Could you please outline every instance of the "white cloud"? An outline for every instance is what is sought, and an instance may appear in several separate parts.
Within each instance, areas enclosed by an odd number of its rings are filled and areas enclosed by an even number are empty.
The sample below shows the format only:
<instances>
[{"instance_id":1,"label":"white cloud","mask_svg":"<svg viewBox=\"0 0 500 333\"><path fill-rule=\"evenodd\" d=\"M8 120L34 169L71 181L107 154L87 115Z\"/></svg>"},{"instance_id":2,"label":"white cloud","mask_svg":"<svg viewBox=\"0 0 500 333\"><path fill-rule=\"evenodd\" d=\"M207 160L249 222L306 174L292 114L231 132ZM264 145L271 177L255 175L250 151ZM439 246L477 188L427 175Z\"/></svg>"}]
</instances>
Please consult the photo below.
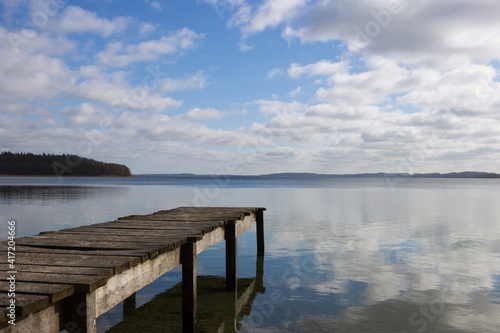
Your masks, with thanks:
<instances>
[{"instance_id":1,"label":"white cloud","mask_svg":"<svg viewBox=\"0 0 500 333\"><path fill-rule=\"evenodd\" d=\"M49 100L67 91L76 81L76 77L72 71L59 58L51 57L52 50L48 49L47 54L43 54L37 51L43 45L47 45L51 47L55 47L59 41L61 44L61 49L66 50L72 49L72 43L68 42L64 39L51 39L46 36L41 34L15 48L10 45L7 31L0 27L0 59L1 57L0 68L1 77L0 84L0 97L10 100L34 100L38 99Z\"/></svg>"},{"instance_id":2,"label":"white cloud","mask_svg":"<svg viewBox=\"0 0 500 333\"><path fill-rule=\"evenodd\" d=\"M487 0L479 2L471 0L446 0L437 2L428 0L417 1L411 0L400 1L401 7L393 6L396 2L381 0L355 0L351 1L335 1L317 2L295 21L290 23L284 31L282 36L289 41L298 38L304 43L313 42L343 41L348 44L351 51L363 50L384 55L396 55L403 61L429 66L450 67L449 58L460 56L484 62L497 58L500 51L500 24L496 18L500 5L497 1Z\"/></svg>"},{"instance_id":3,"label":"white cloud","mask_svg":"<svg viewBox=\"0 0 500 333\"><path fill-rule=\"evenodd\" d=\"M284 75L284 70L281 68L274 67L271 71L269 71L267 76L270 80L271 79L277 76L280 76Z\"/></svg>"},{"instance_id":4,"label":"white cloud","mask_svg":"<svg viewBox=\"0 0 500 333\"><path fill-rule=\"evenodd\" d=\"M111 106L129 108L133 110L151 110L157 112L178 108L182 105L182 101L174 99L170 97L163 97L152 93L149 87L141 85L132 87L125 83L118 81L115 82L101 78L87 80L81 83L76 86L73 93L75 97L94 101L107 104Z\"/></svg>"},{"instance_id":5,"label":"white cloud","mask_svg":"<svg viewBox=\"0 0 500 333\"><path fill-rule=\"evenodd\" d=\"M202 89L206 86L206 82L207 78L205 74L201 71L186 79L181 79L165 78L161 79L160 84L160 89L167 92L170 91L185 90Z\"/></svg>"},{"instance_id":6,"label":"white cloud","mask_svg":"<svg viewBox=\"0 0 500 333\"><path fill-rule=\"evenodd\" d=\"M303 66L296 63L292 63L289 67L287 73L292 78L298 78L304 75L311 77L312 76L317 76L332 75L339 72L345 72L347 69L347 61L335 62L335 63L325 60L323 60L316 63Z\"/></svg>"},{"instance_id":7,"label":"white cloud","mask_svg":"<svg viewBox=\"0 0 500 333\"><path fill-rule=\"evenodd\" d=\"M238 44L238 48L239 46L240 50L244 52L253 50L254 48L254 46L245 41L241 41Z\"/></svg>"},{"instance_id":8,"label":"white cloud","mask_svg":"<svg viewBox=\"0 0 500 333\"><path fill-rule=\"evenodd\" d=\"M284 159L282 165L308 161L317 168L322 164L327 172L345 173L348 169L352 172L369 172L374 170L392 172L440 172L459 171L463 169L482 169L485 160L500 158L500 150L491 144L500 133L500 116L493 111L487 114L474 112L458 115L452 111L430 109L410 114L397 109L387 110L380 106L323 103L309 105L296 102L288 103L277 101L258 101L260 111L272 117L263 123L254 123L251 128L258 136L272 138L275 146L288 147L294 150L294 156L301 156L297 159ZM470 139L461 140L464 136ZM352 169L353 162L357 167ZM335 165L330 164L335 159Z\"/></svg>"},{"instance_id":9,"label":"white cloud","mask_svg":"<svg viewBox=\"0 0 500 333\"><path fill-rule=\"evenodd\" d=\"M302 88L303 87L299 86L297 88L293 90L288 93L288 96L292 97L292 98L297 96L301 94L302 92Z\"/></svg>"},{"instance_id":10,"label":"white cloud","mask_svg":"<svg viewBox=\"0 0 500 333\"><path fill-rule=\"evenodd\" d=\"M54 19L49 22L49 26L52 31L63 34L80 33L84 33L88 32L98 34L104 37L108 37L115 33L124 31L131 21L131 19L127 17L117 17L110 20L98 17L97 13L88 11L76 6L68 6Z\"/></svg>"},{"instance_id":11,"label":"white cloud","mask_svg":"<svg viewBox=\"0 0 500 333\"><path fill-rule=\"evenodd\" d=\"M142 36L147 36L156 29L156 26L154 24L148 23L141 23L139 27L139 31Z\"/></svg>"},{"instance_id":12,"label":"white cloud","mask_svg":"<svg viewBox=\"0 0 500 333\"><path fill-rule=\"evenodd\" d=\"M145 0L146 4L147 4L154 9L160 11L162 10L162 4L158 1Z\"/></svg>"},{"instance_id":13,"label":"white cloud","mask_svg":"<svg viewBox=\"0 0 500 333\"><path fill-rule=\"evenodd\" d=\"M99 120L106 114L106 110L100 109L96 105L89 103L83 103L76 106L70 107L66 106L61 110L61 114L66 118L66 124L69 126L81 126L83 127L90 126L99 127Z\"/></svg>"},{"instance_id":14,"label":"white cloud","mask_svg":"<svg viewBox=\"0 0 500 333\"><path fill-rule=\"evenodd\" d=\"M225 115L224 112L211 108L203 108L205 109L198 108L194 108L187 111L184 116L186 119L193 120L218 120L222 119Z\"/></svg>"},{"instance_id":15,"label":"white cloud","mask_svg":"<svg viewBox=\"0 0 500 333\"><path fill-rule=\"evenodd\" d=\"M267 29L275 27L287 20L294 19L310 0L267 0L258 6L253 13L250 13L250 8L247 4L242 5L230 21L229 25L239 27L244 37L249 36Z\"/></svg>"},{"instance_id":16,"label":"white cloud","mask_svg":"<svg viewBox=\"0 0 500 333\"><path fill-rule=\"evenodd\" d=\"M312 0L266 0L259 4L255 5L251 4L244 0L200 0L213 6L221 19L227 19L227 23L228 27L235 27L241 30L242 40L238 43L240 50L245 51L253 50L253 46L247 41L248 37L271 28L275 28L284 22L291 20L299 16L301 12L305 10L307 5Z\"/></svg>"},{"instance_id":17,"label":"white cloud","mask_svg":"<svg viewBox=\"0 0 500 333\"><path fill-rule=\"evenodd\" d=\"M157 60L161 55L175 54L194 47L196 42L204 38L204 34L199 34L187 28L175 31L166 36L161 37L159 40L153 40L142 42L138 44L125 45L121 42L114 42L107 45L106 50L101 52L96 55L97 59L104 65L115 67L122 67L134 62L148 61Z\"/></svg>"}]
</instances>

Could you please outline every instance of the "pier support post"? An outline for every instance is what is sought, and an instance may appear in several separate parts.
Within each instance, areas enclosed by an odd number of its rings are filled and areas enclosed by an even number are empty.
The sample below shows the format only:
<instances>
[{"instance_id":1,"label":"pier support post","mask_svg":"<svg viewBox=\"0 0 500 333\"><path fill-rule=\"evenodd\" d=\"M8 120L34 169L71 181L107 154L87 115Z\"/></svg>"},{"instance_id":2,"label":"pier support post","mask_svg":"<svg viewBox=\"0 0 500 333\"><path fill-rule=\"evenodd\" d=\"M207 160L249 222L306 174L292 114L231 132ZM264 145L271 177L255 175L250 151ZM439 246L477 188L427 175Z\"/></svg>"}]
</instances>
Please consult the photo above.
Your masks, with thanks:
<instances>
[{"instance_id":1,"label":"pier support post","mask_svg":"<svg viewBox=\"0 0 500 333\"><path fill-rule=\"evenodd\" d=\"M226 285L228 290L233 291L237 291L237 236L236 223L233 221L228 224L225 229L226 261Z\"/></svg>"},{"instance_id":2,"label":"pier support post","mask_svg":"<svg viewBox=\"0 0 500 333\"><path fill-rule=\"evenodd\" d=\"M124 319L135 312L136 306L136 293L134 293L123 301L123 317Z\"/></svg>"},{"instance_id":3,"label":"pier support post","mask_svg":"<svg viewBox=\"0 0 500 333\"><path fill-rule=\"evenodd\" d=\"M197 312L197 251L195 242L189 242L182 245L181 251L182 263L182 291L183 329L183 333L192 333L196 332Z\"/></svg>"},{"instance_id":4,"label":"pier support post","mask_svg":"<svg viewBox=\"0 0 500 333\"><path fill-rule=\"evenodd\" d=\"M68 317L66 319L65 330L69 333L96 333L96 297L95 293L78 292L67 299L65 307L67 310Z\"/></svg>"},{"instance_id":5,"label":"pier support post","mask_svg":"<svg viewBox=\"0 0 500 333\"><path fill-rule=\"evenodd\" d=\"M264 256L265 249L264 238L264 227L263 210L259 209L256 213L257 243L257 256Z\"/></svg>"}]
</instances>

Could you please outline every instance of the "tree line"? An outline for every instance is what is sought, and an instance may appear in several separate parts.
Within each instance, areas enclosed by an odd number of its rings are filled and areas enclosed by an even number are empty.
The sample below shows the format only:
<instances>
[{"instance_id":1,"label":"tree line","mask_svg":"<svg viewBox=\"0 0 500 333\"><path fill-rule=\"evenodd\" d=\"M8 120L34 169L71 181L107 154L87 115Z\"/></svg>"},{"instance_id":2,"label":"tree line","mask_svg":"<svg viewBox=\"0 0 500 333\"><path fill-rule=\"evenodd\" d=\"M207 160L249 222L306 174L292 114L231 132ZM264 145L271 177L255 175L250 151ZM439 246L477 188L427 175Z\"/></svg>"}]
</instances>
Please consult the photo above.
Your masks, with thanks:
<instances>
[{"instance_id":1,"label":"tree line","mask_svg":"<svg viewBox=\"0 0 500 333\"><path fill-rule=\"evenodd\" d=\"M30 175L59 176L63 175L68 176L131 176L130 170L127 166L119 164L102 162L91 159L69 154L55 155L57 154L42 154L22 153L2 152L0 155L0 175Z\"/></svg>"}]
</instances>

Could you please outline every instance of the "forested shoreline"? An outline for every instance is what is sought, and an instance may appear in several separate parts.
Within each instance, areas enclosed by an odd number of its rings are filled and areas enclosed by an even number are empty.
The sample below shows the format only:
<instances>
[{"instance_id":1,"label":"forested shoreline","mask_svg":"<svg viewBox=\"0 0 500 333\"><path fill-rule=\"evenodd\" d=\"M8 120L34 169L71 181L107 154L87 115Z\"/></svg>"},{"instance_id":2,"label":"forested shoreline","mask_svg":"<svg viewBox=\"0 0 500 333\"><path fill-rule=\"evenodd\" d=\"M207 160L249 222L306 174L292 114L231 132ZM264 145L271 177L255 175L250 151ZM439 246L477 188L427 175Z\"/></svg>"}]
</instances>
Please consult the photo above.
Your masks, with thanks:
<instances>
[{"instance_id":1,"label":"forested shoreline","mask_svg":"<svg viewBox=\"0 0 500 333\"><path fill-rule=\"evenodd\" d=\"M120 164L103 162L81 157L77 155L67 154L58 155L54 154L42 154L22 153L2 152L0 155L0 175L35 176L115 176L126 177L131 176L130 170L127 166Z\"/></svg>"}]
</instances>

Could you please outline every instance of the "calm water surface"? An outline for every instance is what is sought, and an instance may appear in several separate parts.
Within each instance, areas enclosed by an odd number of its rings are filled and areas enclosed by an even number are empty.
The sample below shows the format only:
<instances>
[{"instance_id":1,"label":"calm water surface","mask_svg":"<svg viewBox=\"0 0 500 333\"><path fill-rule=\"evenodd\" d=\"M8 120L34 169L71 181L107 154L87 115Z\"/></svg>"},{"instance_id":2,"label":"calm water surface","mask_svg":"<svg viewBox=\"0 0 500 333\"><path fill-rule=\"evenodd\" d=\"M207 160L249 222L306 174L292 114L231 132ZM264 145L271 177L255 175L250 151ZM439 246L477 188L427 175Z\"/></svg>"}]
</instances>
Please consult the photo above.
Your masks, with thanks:
<instances>
[{"instance_id":1,"label":"calm water surface","mask_svg":"<svg viewBox=\"0 0 500 333\"><path fill-rule=\"evenodd\" d=\"M500 323L500 180L426 179L400 179L396 182L384 179L347 179L327 181L295 180L260 180L213 178L204 179L149 177L123 178L40 178L0 177L0 221L2 240L6 239L7 220L17 220L19 236L33 235L46 230L53 230L113 220L123 215L144 214L185 205L228 206L265 206L266 257L262 263L256 260L255 228L251 229L238 239L240 307L235 311L234 296L224 292L224 243L219 243L198 256L198 273L200 277L200 332L375 332L499 332ZM98 319L98 332L168 332L179 330L180 300L178 292L181 273L179 266L136 294L137 311L124 310L122 303Z\"/></svg>"}]
</instances>

